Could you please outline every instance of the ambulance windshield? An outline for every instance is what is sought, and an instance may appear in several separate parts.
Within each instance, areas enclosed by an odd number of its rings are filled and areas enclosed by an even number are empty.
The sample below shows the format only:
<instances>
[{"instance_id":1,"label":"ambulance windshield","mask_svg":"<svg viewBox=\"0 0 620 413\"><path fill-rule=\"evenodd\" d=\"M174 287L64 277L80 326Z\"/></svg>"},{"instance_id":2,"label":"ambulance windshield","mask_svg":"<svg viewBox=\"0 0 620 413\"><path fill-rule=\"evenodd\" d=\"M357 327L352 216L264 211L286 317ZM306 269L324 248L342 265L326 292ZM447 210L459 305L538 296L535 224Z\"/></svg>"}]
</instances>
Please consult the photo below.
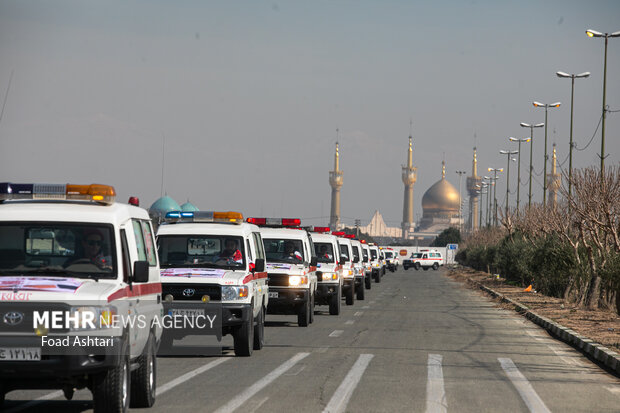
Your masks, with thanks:
<instances>
[{"instance_id":1,"label":"ambulance windshield","mask_svg":"<svg viewBox=\"0 0 620 413\"><path fill-rule=\"evenodd\" d=\"M160 235L158 239L158 252L160 259L160 267L165 268L213 268L236 269L245 268L245 259L243 239L237 236L213 235Z\"/></svg>"},{"instance_id":2,"label":"ambulance windshield","mask_svg":"<svg viewBox=\"0 0 620 413\"><path fill-rule=\"evenodd\" d=\"M117 272L114 239L112 235L112 227L101 224L66 223L60 222L38 222L18 223L12 222L7 224L0 224L0 276L13 275L24 275L40 277L51 276L63 276L93 278L115 278Z\"/></svg>"},{"instance_id":3,"label":"ambulance windshield","mask_svg":"<svg viewBox=\"0 0 620 413\"><path fill-rule=\"evenodd\" d=\"M304 262L304 252L302 242L301 240L291 239L285 239L263 238L267 262L276 263L292 263L299 264Z\"/></svg>"}]
</instances>

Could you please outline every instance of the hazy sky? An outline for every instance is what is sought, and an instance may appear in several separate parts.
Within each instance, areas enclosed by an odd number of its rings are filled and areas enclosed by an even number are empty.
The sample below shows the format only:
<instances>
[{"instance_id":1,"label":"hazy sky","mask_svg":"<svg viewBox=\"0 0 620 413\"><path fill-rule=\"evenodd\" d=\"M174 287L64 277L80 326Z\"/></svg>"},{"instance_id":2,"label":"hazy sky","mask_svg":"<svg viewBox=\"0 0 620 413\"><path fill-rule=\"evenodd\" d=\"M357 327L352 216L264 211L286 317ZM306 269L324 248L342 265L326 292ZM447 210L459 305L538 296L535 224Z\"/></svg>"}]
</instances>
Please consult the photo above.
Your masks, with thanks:
<instances>
[{"instance_id":1,"label":"hazy sky","mask_svg":"<svg viewBox=\"0 0 620 413\"><path fill-rule=\"evenodd\" d=\"M586 28L607 32L620 31L620 2L616 1L267 1L64 1L0 0L0 103L8 93L0 125L0 182L110 183L116 187L121 202L136 194L146 208L160 196L162 180L162 143L165 136L164 191L180 203L189 199L202 210L238 210L247 215L302 217L309 224L328 223L331 196L327 172L332 168L336 128L340 129L341 166L344 171L341 214L346 225L359 217L365 225L376 209L382 212L389 226L401 225L403 200L401 164L405 163L411 119L418 179L414 189L416 219L421 216L421 195L441 177L441 160L445 152L448 180L458 189L458 170L471 171L472 147L478 145L480 167L506 167L506 157L498 154L499 149L517 149L507 137L526 137L530 132L518 124L544 122L544 110L533 108L531 101L562 102L562 108L549 111L549 148L557 141L560 162L567 158L570 111L570 79L557 79L554 72L592 72L591 78L576 80L574 134L577 146L582 149L592 137L601 115L604 40L585 36ZM608 46L607 103L612 110L620 110L620 38L612 38ZM618 165L620 158L620 113L610 113L606 123L607 165ZM600 128L589 148L574 153L574 166L599 165ZM535 172L542 171L544 128L535 132L534 154ZM524 146L522 200L527 198L526 174L530 149ZM542 174L534 184L537 199L542 198ZM498 187L498 199L503 202L506 182L503 176ZM511 166L511 187L516 187L516 165Z\"/></svg>"}]
</instances>

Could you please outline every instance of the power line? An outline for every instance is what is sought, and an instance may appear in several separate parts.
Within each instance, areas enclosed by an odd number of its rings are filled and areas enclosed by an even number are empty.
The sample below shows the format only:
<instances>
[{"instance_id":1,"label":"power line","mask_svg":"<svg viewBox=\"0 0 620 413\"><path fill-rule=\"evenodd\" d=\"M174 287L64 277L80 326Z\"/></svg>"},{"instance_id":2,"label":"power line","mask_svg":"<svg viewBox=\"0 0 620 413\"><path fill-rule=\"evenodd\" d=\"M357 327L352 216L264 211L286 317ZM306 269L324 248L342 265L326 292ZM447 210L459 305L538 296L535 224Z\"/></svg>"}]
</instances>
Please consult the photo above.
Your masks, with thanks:
<instances>
[{"instance_id":1,"label":"power line","mask_svg":"<svg viewBox=\"0 0 620 413\"><path fill-rule=\"evenodd\" d=\"M592 136L592 137L588 143L584 148L579 149L575 143L573 145L575 149L575 150L580 151L587 149L592 142L601 124L603 117L603 115L601 115L601 116L598 123L596 128Z\"/></svg>"}]
</instances>

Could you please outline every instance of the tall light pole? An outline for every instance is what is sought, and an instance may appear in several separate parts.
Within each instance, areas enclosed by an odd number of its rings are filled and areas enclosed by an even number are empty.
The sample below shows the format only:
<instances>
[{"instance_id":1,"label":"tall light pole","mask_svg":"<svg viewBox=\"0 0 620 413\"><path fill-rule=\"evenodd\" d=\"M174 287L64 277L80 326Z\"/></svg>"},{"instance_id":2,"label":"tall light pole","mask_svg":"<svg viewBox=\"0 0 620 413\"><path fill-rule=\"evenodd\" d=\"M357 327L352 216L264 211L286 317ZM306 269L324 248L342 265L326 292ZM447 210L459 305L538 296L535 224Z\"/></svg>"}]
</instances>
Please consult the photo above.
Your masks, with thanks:
<instances>
[{"instance_id":1,"label":"tall light pole","mask_svg":"<svg viewBox=\"0 0 620 413\"><path fill-rule=\"evenodd\" d=\"M608 38L612 37L616 37L620 36L620 31L615 32L610 34L596 31L588 29L585 33L590 37L605 37L604 58L604 65L603 88L602 118L601 150L600 158L601 160L601 185L603 184L604 172L605 144L605 129L606 107L606 80L607 58L607 54Z\"/></svg>"},{"instance_id":2,"label":"tall light pole","mask_svg":"<svg viewBox=\"0 0 620 413\"><path fill-rule=\"evenodd\" d=\"M535 101L532 104L536 107L545 107L545 131L544 154L544 165L543 188L543 208L546 208L547 178L546 180L547 170L547 161L548 157L547 152L547 134L548 126L547 128L548 122L548 108L551 107L558 108L561 104L560 102L556 102L551 104L545 104Z\"/></svg>"},{"instance_id":3,"label":"tall light pole","mask_svg":"<svg viewBox=\"0 0 620 413\"><path fill-rule=\"evenodd\" d=\"M533 124L529 124L521 122L519 126L530 128L530 136L531 140L530 151L530 157L529 178L529 182L528 211L531 206L532 196L532 177L533 165L532 161L533 157L533 132L534 128L536 128L544 126L544 123Z\"/></svg>"},{"instance_id":4,"label":"tall light pole","mask_svg":"<svg viewBox=\"0 0 620 413\"><path fill-rule=\"evenodd\" d=\"M488 171L494 173L493 182L494 187L493 192L493 215L494 213L493 224L495 226L497 226L497 199L496 195L497 183L497 172L503 172L503 168L488 168Z\"/></svg>"},{"instance_id":5,"label":"tall light pole","mask_svg":"<svg viewBox=\"0 0 620 413\"><path fill-rule=\"evenodd\" d=\"M501 150L498 153L507 155L507 182L505 210L506 217L508 217L509 207L509 186L510 168L510 164L511 156L519 153L519 151Z\"/></svg>"},{"instance_id":6,"label":"tall light pole","mask_svg":"<svg viewBox=\"0 0 620 413\"><path fill-rule=\"evenodd\" d=\"M514 142L518 142L518 172L517 193L517 202L516 207L517 211L517 215L519 215L519 211L520 189L520 185L521 187L520 180L520 163L521 151L520 147L522 142L525 143L530 142L531 138L527 138L519 139L511 137L509 137L509 140Z\"/></svg>"},{"instance_id":7,"label":"tall light pole","mask_svg":"<svg viewBox=\"0 0 620 413\"><path fill-rule=\"evenodd\" d=\"M462 176L466 174L468 172L459 170L455 172L459 175L459 229L462 233L462 196L461 192Z\"/></svg>"},{"instance_id":8,"label":"tall light pole","mask_svg":"<svg viewBox=\"0 0 620 413\"><path fill-rule=\"evenodd\" d=\"M490 227L491 215L491 198L490 193L492 190L494 183L493 177L484 176L484 180L485 179L489 181L489 186L487 192L487 209L486 214L487 228Z\"/></svg>"},{"instance_id":9,"label":"tall light pole","mask_svg":"<svg viewBox=\"0 0 620 413\"><path fill-rule=\"evenodd\" d=\"M571 105L570 128L570 135L569 158L569 171L568 196L570 200L572 192L572 162L573 140L573 115L574 93L574 86L576 78L586 78L590 76L590 72L585 72L578 74L570 74L563 72L559 71L555 74L561 78L571 78Z\"/></svg>"},{"instance_id":10,"label":"tall light pole","mask_svg":"<svg viewBox=\"0 0 620 413\"><path fill-rule=\"evenodd\" d=\"M480 184L475 186L480 189L477 191L480 195L481 201L482 201L482 195L484 194L488 194L488 190L487 191L488 183L482 181ZM482 206L482 202L481 203L479 213L480 214L479 219L479 228L482 227L482 210L483 210ZM488 199L488 195L487 196L487 201Z\"/></svg>"}]
</instances>

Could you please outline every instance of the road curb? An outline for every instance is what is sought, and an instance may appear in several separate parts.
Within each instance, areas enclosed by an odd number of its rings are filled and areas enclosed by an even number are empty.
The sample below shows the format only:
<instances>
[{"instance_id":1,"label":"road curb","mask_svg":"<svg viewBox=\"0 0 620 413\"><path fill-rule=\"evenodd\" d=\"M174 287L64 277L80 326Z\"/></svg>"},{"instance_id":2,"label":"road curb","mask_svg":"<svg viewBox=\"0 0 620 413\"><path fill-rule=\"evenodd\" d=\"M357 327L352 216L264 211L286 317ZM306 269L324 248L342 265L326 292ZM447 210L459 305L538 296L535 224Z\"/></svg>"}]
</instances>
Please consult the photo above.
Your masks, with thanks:
<instances>
[{"instance_id":1,"label":"road curb","mask_svg":"<svg viewBox=\"0 0 620 413\"><path fill-rule=\"evenodd\" d=\"M479 283L480 289L498 298L502 301L513 305L516 312L549 331L556 337L580 351L590 358L601 364L620 377L620 355L612 350L597 343L586 337L580 335L574 331L555 322L539 315L531 311L528 307L501 294Z\"/></svg>"}]
</instances>

